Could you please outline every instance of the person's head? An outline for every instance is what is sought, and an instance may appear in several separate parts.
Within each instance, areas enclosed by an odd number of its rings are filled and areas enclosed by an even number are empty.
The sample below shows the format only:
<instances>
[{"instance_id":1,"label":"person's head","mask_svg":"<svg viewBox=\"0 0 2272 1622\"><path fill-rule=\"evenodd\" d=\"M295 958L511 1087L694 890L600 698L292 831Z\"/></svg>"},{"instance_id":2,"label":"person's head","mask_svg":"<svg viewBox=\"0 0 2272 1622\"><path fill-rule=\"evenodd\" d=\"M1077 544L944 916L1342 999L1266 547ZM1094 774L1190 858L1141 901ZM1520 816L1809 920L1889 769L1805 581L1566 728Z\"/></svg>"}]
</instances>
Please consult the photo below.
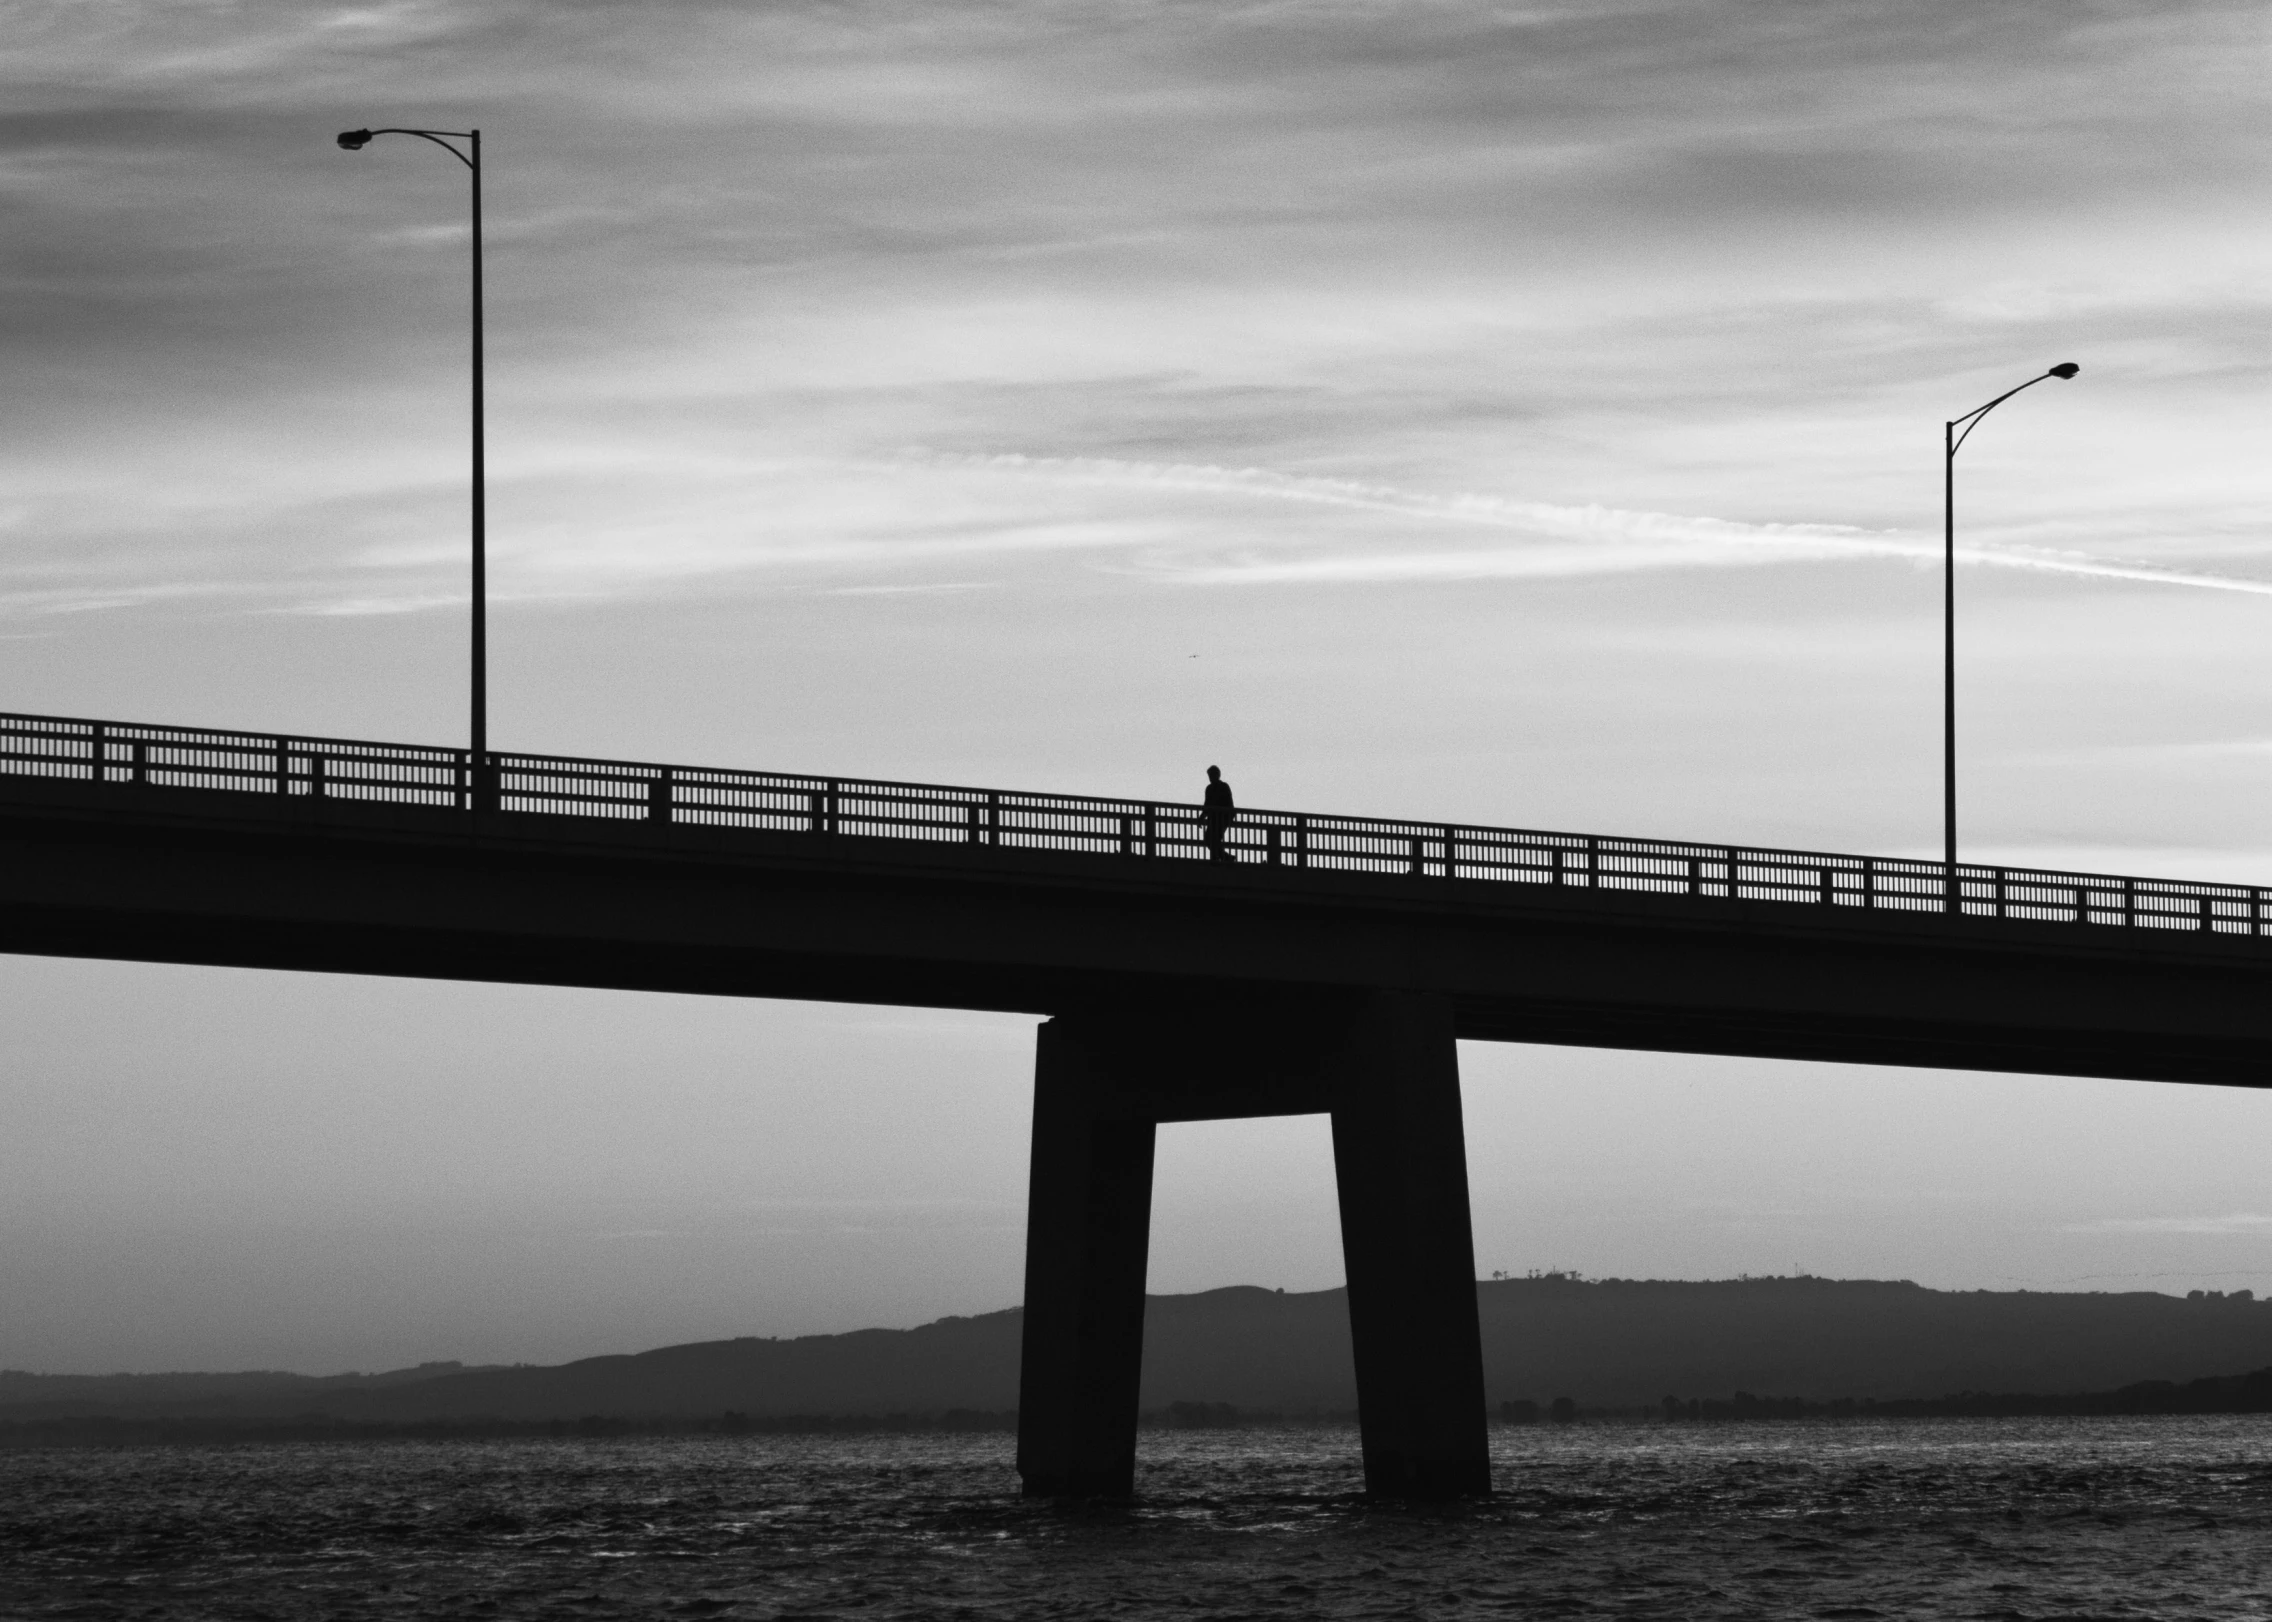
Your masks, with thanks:
<instances>
[{"instance_id":1,"label":"person's head","mask_svg":"<svg viewBox=\"0 0 2272 1622\"><path fill-rule=\"evenodd\" d=\"M1211 782L1220 780L1221 774L1219 766L1211 765L1207 768L1207 776Z\"/></svg>"}]
</instances>

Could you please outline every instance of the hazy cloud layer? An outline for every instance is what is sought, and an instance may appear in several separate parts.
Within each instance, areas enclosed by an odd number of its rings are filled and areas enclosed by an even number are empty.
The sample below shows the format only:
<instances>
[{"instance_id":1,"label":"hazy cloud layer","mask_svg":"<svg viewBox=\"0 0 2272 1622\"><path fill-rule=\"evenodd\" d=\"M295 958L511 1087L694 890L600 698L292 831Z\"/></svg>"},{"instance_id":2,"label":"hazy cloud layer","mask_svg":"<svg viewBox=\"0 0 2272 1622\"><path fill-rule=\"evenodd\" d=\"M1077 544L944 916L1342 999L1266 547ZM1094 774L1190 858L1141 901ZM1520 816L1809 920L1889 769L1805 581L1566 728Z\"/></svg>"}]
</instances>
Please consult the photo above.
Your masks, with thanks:
<instances>
[{"instance_id":1,"label":"hazy cloud layer","mask_svg":"<svg viewBox=\"0 0 2272 1622\"><path fill-rule=\"evenodd\" d=\"M2263 15L2244 5L1103 6L139 5L27 6L0 127L5 312L14 492L0 562L15 606L90 608L188 596L336 611L452 602L462 381L463 177L409 143L339 154L331 130L361 120L486 126L500 589L524 595L664 590L723 565L920 573L938 558L941 503L1019 551L1072 549L1116 569L1163 536L1202 556L1237 535L1244 561L1176 571L1178 580L1457 577L1463 520L1567 507L1656 516L1603 567L1691 567L1710 546L1660 544L1720 522L1719 540L1775 533L1789 561L1853 554L1793 543L1834 532L1930 532L1934 424L2050 358L2084 357L2084 381L2018 407L1978 442L1980 540L2006 533L2116 579L2252 574L2272 496L2238 417L2262 409L2271 299L2260 214ZM914 443L947 457L1256 470L1248 495L1353 485L1405 492L1317 548L1251 536L1252 512L1162 474L985 498L860 471ZM1582 566L1534 545L1490 565L1517 573Z\"/></svg>"}]
</instances>

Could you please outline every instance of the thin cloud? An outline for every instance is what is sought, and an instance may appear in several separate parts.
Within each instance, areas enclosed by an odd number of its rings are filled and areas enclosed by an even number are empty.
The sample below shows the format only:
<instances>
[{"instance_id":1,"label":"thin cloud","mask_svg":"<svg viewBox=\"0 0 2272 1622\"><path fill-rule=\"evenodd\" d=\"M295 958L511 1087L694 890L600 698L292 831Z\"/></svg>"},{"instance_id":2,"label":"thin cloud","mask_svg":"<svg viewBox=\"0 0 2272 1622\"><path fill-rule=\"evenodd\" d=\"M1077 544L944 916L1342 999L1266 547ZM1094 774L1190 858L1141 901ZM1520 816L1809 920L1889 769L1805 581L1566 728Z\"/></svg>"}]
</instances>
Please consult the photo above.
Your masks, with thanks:
<instances>
[{"instance_id":1,"label":"thin cloud","mask_svg":"<svg viewBox=\"0 0 2272 1622\"><path fill-rule=\"evenodd\" d=\"M1205 464L1154 463L1098 458L1065 458L915 452L910 455L931 465L1039 475L1073 481L1243 495L1259 498L1433 518L1577 538L1623 539L1768 540L1797 544L1866 534L1850 526L1753 524L1593 506L1561 506L1477 495L1433 496L1389 486L1285 474L1258 468L1237 469Z\"/></svg>"},{"instance_id":2,"label":"thin cloud","mask_svg":"<svg viewBox=\"0 0 2272 1622\"><path fill-rule=\"evenodd\" d=\"M1472 494L1438 496L1382 485L1212 465L919 451L909 457L923 465L1086 483L1205 493L1364 511L1517 532L1564 544L1500 549L1386 551L1291 558L1250 556L1227 562L1163 566L1179 580L1204 584L1423 581L1618 573L1649 569L1755 565L1861 556L1938 560L1942 548L1913 534L1823 523L1756 523L1655 511L1539 503ZM1956 549L1959 562L1988 567L2245 594L2272 595L2272 582L2038 549L1965 544Z\"/></svg>"},{"instance_id":3,"label":"thin cloud","mask_svg":"<svg viewBox=\"0 0 2272 1622\"><path fill-rule=\"evenodd\" d=\"M861 585L826 588L826 595L847 596L922 595L948 594L987 589L983 582L934 582L926 583Z\"/></svg>"},{"instance_id":4,"label":"thin cloud","mask_svg":"<svg viewBox=\"0 0 2272 1622\"><path fill-rule=\"evenodd\" d=\"M469 593L448 594L438 593L391 597L364 597L324 600L294 606L279 612L324 617L361 617L415 613L436 609L463 607L469 600Z\"/></svg>"},{"instance_id":5,"label":"thin cloud","mask_svg":"<svg viewBox=\"0 0 2272 1622\"><path fill-rule=\"evenodd\" d=\"M2272 1215L2252 1213L2233 1213L2224 1216L2105 1219L2090 1223L2070 1225L2066 1232L2207 1235L2255 1235L2272 1234Z\"/></svg>"}]
</instances>

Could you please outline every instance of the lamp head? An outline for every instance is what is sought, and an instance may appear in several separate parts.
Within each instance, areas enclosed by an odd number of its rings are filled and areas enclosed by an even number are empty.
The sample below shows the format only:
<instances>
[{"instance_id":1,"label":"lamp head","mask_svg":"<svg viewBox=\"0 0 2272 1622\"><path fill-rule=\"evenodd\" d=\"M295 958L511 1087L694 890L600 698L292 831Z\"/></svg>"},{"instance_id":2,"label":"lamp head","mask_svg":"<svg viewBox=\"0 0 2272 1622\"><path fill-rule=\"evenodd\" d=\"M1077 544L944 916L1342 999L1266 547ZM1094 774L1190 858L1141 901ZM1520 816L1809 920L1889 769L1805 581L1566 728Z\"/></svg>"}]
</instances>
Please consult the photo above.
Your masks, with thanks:
<instances>
[{"instance_id":1,"label":"lamp head","mask_svg":"<svg viewBox=\"0 0 2272 1622\"><path fill-rule=\"evenodd\" d=\"M2079 373L2080 368L2077 363L2068 362L2055 365L2048 369L2048 376L2064 379L2071 379ZM343 143L346 137L342 137Z\"/></svg>"},{"instance_id":2,"label":"lamp head","mask_svg":"<svg viewBox=\"0 0 2272 1622\"><path fill-rule=\"evenodd\" d=\"M373 131L366 129L341 132L337 137L339 147L348 151L361 150L373 137Z\"/></svg>"}]
</instances>

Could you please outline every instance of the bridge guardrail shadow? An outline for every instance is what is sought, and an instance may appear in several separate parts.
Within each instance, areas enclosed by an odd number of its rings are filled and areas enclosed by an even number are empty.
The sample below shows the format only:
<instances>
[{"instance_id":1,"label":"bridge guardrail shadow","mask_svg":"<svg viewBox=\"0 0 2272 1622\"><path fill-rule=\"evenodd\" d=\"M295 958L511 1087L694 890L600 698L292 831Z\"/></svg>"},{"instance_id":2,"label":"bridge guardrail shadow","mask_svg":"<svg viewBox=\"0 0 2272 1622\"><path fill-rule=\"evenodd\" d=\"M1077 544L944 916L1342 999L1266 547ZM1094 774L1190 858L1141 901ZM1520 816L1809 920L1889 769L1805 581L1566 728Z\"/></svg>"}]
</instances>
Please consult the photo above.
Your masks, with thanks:
<instances>
[{"instance_id":1,"label":"bridge guardrail shadow","mask_svg":"<svg viewBox=\"0 0 2272 1622\"><path fill-rule=\"evenodd\" d=\"M485 781L464 749L0 713L0 774L236 793L320 797L470 811L485 790L496 813L604 818L1188 861L1209 859L1199 805L492 751ZM1952 910L1948 869L1933 861L1241 808L1228 840L1236 860L1309 870L1678 894L1760 901L2253 936L2267 933L2267 890L2243 885L1958 864Z\"/></svg>"}]
</instances>

